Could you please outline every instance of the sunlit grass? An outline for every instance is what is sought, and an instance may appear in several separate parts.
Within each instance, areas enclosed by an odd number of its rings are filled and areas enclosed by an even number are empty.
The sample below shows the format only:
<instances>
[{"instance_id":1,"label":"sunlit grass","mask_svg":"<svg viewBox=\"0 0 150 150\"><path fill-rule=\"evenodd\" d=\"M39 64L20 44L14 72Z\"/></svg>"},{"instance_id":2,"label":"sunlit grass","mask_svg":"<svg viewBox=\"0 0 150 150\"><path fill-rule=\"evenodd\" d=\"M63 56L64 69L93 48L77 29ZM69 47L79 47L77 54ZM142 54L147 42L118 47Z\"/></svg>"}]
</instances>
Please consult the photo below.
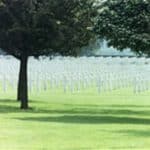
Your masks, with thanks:
<instances>
[{"instance_id":1,"label":"sunlit grass","mask_svg":"<svg viewBox=\"0 0 150 150\"><path fill-rule=\"evenodd\" d=\"M99 95L95 89L90 89L73 93L67 92L65 95L61 89L51 89L50 91L44 92L35 92L30 93L30 110L24 111L19 109L19 103L15 99L15 94L13 91L1 92L0 103L0 150L41 150L90 150L113 149L150 149L150 92L146 92L136 95L135 95L131 89L115 90L111 92L103 92Z\"/></svg>"}]
</instances>

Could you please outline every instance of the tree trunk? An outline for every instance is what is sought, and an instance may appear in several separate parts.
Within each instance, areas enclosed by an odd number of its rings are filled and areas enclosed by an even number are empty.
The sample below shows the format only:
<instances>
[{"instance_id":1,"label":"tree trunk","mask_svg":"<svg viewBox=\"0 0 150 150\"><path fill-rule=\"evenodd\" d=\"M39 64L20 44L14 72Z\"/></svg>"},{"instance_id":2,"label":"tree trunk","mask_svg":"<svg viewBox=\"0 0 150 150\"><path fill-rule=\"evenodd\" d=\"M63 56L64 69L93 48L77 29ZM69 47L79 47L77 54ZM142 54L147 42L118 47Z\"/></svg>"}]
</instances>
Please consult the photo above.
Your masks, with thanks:
<instances>
[{"instance_id":1,"label":"tree trunk","mask_svg":"<svg viewBox=\"0 0 150 150\"><path fill-rule=\"evenodd\" d=\"M20 70L19 74L18 87L17 100L20 100L21 104L21 109L28 109L28 89L27 74L27 67L28 57L24 56L22 56L20 62L21 62L20 65Z\"/></svg>"},{"instance_id":2,"label":"tree trunk","mask_svg":"<svg viewBox=\"0 0 150 150\"><path fill-rule=\"evenodd\" d=\"M21 63L20 65L20 69L18 83L17 96L17 101L20 101L21 99L21 83L22 85L21 76Z\"/></svg>"}]
</instances>

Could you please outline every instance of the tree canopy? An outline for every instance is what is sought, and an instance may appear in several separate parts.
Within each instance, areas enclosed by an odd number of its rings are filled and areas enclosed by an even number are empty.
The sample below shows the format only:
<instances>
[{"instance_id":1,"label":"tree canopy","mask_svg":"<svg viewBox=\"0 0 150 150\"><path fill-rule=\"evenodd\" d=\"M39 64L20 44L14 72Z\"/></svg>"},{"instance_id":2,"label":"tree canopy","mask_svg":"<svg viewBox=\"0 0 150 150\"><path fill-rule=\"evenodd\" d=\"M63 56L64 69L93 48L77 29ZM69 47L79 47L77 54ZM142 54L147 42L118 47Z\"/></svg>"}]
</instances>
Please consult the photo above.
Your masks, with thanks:
<instances>
[{"instance_id":1,"label":"tree canopy","mask_svg":"<svg viewBox=\"0 0 150 150\"><path fill-rule=\"evenodd\" d=\"M87 45L91 39L95 38L94 34L87 28L93 26L93 16L95 16L96 12L93 6L94 1L90 0L54 0L1 0L0 11L0 47L9 54L13 55L18 58L20 58L22 54L29 56L34 56L45 55L55 53L59 53L63 55L78 55L78 47L81 47Z\"/></svg>"},{"instance_id":2,"label":"tree canopy","mask_svg":"<svg viewBox=\"0 0 150 150\"><path fill-rule=\"evenodd\" d=\"M25 109L28 108L28 103L27 72L27 65L28 57L31 56L37 57L43 55L51 55L57 53L64 55L68 55L77 56L80 52L80 48L88 44L91 40L95 40L96 36L91 29L94 25L94 19L97 13L95 2L98 0L0 0L0 47L8 54L14 56L21 61L18 86L18 100L21 99L21 108Z\"/></svg>"},{"instance_id":3,"label":"tree canopy","mask_svg":"<svg viewBox=\"0 0 150 150\"><path fill-rule=\"evenodd\" d=\"M143 53L150 56L150 0L106 0L101 6L100 4L99 14L97 19L97 23L95 28L95 32L98 33L99 37L108 41L108 45L116 48L120 50L122 50L126 48L129 48L139 54L143 54Z\"/></svg>"}]
</instances>

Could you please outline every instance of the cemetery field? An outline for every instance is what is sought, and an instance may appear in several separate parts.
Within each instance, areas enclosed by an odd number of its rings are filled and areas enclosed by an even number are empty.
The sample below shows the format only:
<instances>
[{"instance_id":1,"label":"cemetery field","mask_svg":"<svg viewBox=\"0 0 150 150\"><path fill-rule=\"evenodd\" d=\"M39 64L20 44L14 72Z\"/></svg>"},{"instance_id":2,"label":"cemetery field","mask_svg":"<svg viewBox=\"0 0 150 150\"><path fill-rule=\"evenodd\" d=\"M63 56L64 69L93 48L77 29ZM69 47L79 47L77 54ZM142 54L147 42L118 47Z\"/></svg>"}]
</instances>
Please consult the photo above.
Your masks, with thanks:
<instances>
[{"instance_id":1,"label":"cemetery field","mask_svg":"<svg viewBox=\"0 0 150 150\"><path fill-rule=\"evenodd\" d=\"M131 89L116 90L99 94L93 89L89 89L84 91L72 93L65 93L61 90L52 89L51 91L43 91L39 94L34 93L30 93L30 110L24 111L19 109L19 103L15 101L15 93L10 91L6 93L2 91L0 93L1 96L0 101L0 150L81 150L126 149L138 149L145 150L150 148L150 92L143 92L135 95Z\"/></svg>"}]
</instances>

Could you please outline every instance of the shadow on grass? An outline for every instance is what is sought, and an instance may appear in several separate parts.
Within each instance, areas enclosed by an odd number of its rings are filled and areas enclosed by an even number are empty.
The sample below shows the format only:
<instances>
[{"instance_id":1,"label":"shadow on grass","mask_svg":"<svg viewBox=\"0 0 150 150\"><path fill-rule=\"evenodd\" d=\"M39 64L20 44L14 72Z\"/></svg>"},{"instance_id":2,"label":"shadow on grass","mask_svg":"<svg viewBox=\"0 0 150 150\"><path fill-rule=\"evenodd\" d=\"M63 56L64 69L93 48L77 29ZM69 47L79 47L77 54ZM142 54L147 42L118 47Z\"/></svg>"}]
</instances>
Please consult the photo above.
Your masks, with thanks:
<instances>
[{"instance_id":1,"label":"shadow on grass","mask_svg":"<svg viewBox=\"0 0 150 150\"><path fill-rule=\"evenodd\" d=\"M119 116L117 115L126 116L140 116L138 117L146 116L150 116L150 110L141 111L141 110L122 109L114 109L110 107L111 108L101 108L101 107L96 109L90 108L83 108L85 107L80 108L76 107L72 108L65 107L64 109L63 107L58 109L50 108L52 107L48 108L44 109L45 108L31 108L27 110L21 110L19 107L19 103L18 106L14 105L14 106L9 104L5 105L0 104L0 113L19 113L21 112L41 114L49 114L49 115L53 114L62 115L60 114L69 115L110 115Z\"/></svg>"},{"instance_id":2,"label":"shadow on grass","mask_svg":"<svg viewBox=\"0 0 150 150\"><path fill-rule=\"evenodd\" d=\"M22 112L35 114L33 113L39 114L44 116L40 117L28 117L24 114L23 117L18 118L14 118L17 119L27 121L48 122L66 123L87 124L135 124L150 125L150 119L148 118L144 118L144 116L150 116L150 109L145 109L145 104L142 108L142 105L136 107L136 105L133 105L135 107L128 107L132 105L129 105L118 105L84 105L86 106L77 104L79 105L73 104L75 105L60 104L56 104L56 109L55 110L55 104L52 108L50 103L46 103L41 107L37 108L33 108L25 111L19 109L19 103L14 100L0 100L0 113L22 113ZM37 106L39 104L38 103L42 103L37 101ZM49 116L51 115L56 115L54 116ZM33 102L36 103L36 101Z\"/></svg>"},{"instance_id":3,"label":"shadow on grass","mask_svg":"<svg viewBox=\"0 0 150 150\"><path fill-rule=\"evenodd\" d=\"M68 108L64 109L66 108L54 109L40 109L34 110L33 108L33 113L36 112L36 113L51 114L69 114L74 115L78 114L87 115L124 115L129 116L127 115L132 116L150 116L150 110L140 111L142 110L138 110L122 109L114 109L110 107L111 108L101 108L101 107L96 109L88 108L89 109L85 108Z\"/></svg>"},{"instance_id":4,"label":"shadow on grass","mask_svg":"<svg viewBox=\"0 0 150 150\"><path fill-rule=\"evenodd\" d=\"M1 100L0 98L0 113L10 113L17 112L21 111L18 109L19 107L20 106L16 104L18 104L17 101L13 100L5 99Z\"/></svg>"},{"instance_id":5,"label":"shadow on grass","mask_svg":"<svg viewBox=\"0 0 150 150\"><path fill-rule=\"evenodd\" d=\"M78 114L85 115L113 115L117 116L120 115L124 115L129 116L127 115L140 116L150 116L150 109L148 109L146 108L149 106L141 105L133 105L133 108L132 105L86 105L80 104L82 105L76 104L73 105L69 104L56 104L56 107L57 109L54 109L55 107L50 107L54 104L51 105L51 103L47 103L40 107L37 108L35 107L25 111L30 113L49 114L59 114L74 115ZM23 111L19 109L20 104L15 100L0 100L0 113L17 113L23 112ZM34 103L37 103L37 105L43 102L41 101L30 101L31 105ZM58 108L57 107L58 105L60 107ZM47 107L42 107L45 106ZM150 108L150 106L148 107Z\"/></svg>"},{"instance_id":6,"label":"shadow on grass","mask_svg":"<svg viewBox=\"0 0 150 150\"><path fill-rule=\"evenodd\" d=\"M69 115L65 115L63 116L56 116L44 117L46 116L40 117L31 117L19 118L15 118L17 119L27 121L31 121L44 122L48 122L63 123L80 124L128 124L145 125L150 125L150 119L142 118L126 117L109 116L93 116L77 115L72 115L74 116Z\"/></svg>"},{"instance_id":7,"label":"shadow on grass","mask_svg":"<svg viewBox=\"0 0 150 150\"><path fill-rule=\"evenodd\" d=\"M3 103L16 103L16 100L4 99L0 99L0 104Z\"/></svg>"},{"instance_id":8,"label":"shadow on grass","mask_svg":"<svg viewBox=\"0 0 150 150\"><path fill-rule=\"evenodd\" d=\"M139 130L133 129L135 130L131 129L133 130L129 129L131 130L123 130L115 131L115 133L117 133L125 135L131 135L137 137L150 137L150 132L147 130L143 130L137 129Z\"/></svg>"},{"instance_id":9,"label":"shadow on grass","mask_svg":"<svg viewBox=\"0 0 150 150\"><path fill-rule=\"evenodd\" d=\"M21 110L20 107L20 102L16 100L4 99L0 99L0 113L17 113L18 111L18 113L26 111L25 112L35 113L34 112L38 113L36 112L39 111L33 108L29 108L28 110ZM30 102L31 104L36 103L36 104L45 103L41 101L36 101L30 100Z\"/></svg>"},{"instance_id":10,"label":"shadow on grass","mask_svg":"<svg viewBox=\"0 0 150 150\"><path fill-rule=\"evenodd\" d=\"M85 104L84 106L84 104L80 104L79 106L79 104L75 104L75 105L81 107L81 106L86 107L96 107L94 108L99 107L107 107L120 108L118 107L123 108L149 108L150 110L150 105L139 105L141 104L137 105L133 105L119 104L121 105L114 104L102 105L104 104L100 105L96 105L90 104L92 105L87 104L89 105ZM73 106L74 104L65 104L63 105L69 106Z\"/></svg>"}]
</instances>

